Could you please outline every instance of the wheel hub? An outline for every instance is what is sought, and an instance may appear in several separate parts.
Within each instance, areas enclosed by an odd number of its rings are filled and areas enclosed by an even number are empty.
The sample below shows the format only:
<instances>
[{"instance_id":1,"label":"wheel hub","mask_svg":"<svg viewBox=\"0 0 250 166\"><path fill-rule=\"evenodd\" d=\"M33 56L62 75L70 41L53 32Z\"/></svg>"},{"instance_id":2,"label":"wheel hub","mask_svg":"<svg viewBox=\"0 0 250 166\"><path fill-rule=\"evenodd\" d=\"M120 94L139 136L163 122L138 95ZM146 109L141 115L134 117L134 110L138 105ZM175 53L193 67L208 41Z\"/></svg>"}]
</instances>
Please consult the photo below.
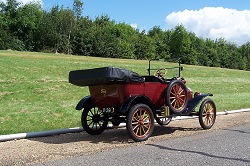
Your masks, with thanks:
<instances>
[{"instance_id":1,"label":"wheel hub","mask_svg":"<svg viewBox=\"0 0 250 166\"><path fill-rule=\"evenodd\" d=\"M138 126L143 126L144 124L144 123L143 119L139 119L138 122Z\"/></svg>"},{"instance_id":2,"label":"wheel hub","mask_svg":"<svg viewBox=\"0 0 250 166\"><path fill-rule=\"evenodd\" d=\"M94 116L93 114L92 120L94 123L98 123L99 122L101 118L99 114L95 114Z\"/></svg>"},{"instance_id":3,"label":"wheel hub","mask_svg":"<svg viewBox=\"0 0 250 166\"><path fill-rule=\"evenodd\" d=\"M178 101L179 97L179 94L175 94L175 97Z\"/></svg>"}]
</instances>

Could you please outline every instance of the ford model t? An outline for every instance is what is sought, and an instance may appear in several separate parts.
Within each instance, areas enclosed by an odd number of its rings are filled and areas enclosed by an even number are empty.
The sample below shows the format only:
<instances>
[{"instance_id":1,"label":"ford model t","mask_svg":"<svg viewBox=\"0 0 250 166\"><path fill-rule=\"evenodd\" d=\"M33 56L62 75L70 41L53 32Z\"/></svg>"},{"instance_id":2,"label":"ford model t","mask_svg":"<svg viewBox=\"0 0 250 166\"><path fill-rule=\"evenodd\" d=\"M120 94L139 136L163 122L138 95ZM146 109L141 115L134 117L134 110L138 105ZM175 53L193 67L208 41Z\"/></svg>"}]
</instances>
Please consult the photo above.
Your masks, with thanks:
<instances>
[{"instance_id":1,"label":"ford model t","mask_svg":"<svg viewBox=\"0 0 250 166\"><path fill-rule=\"evenodd\" d=\"M136 141L144 141L150 137L154 129L155 120L160 125L168 125L173 116L191 116L198 115L200 124L203 129L208 129L212 127L216 118L216 108L214 102L210 99L205 97L214 95L208 93L202 94L197 92L193 93L190 88L187 88L185 84L186 82L184 78L180 77L181 66L175 67L179 69L179 74L175 77L169 79L163 78L169 68L163 68L157 69L154 75L150 75L150 62L149 63L148 76L141 76L134 72L125 69L114 67L108 67L71 71L69 74L69 82L78 86L88 86L90 95L83 98L76 106L76 110L83 110L81 120L83 128L86 132L92 135L101 134L107 127L109 123L118 126L121 122L126 123L126 128L130 137ZM199 104L201 107L196 108Z\"/></svg>"}]
</instances>

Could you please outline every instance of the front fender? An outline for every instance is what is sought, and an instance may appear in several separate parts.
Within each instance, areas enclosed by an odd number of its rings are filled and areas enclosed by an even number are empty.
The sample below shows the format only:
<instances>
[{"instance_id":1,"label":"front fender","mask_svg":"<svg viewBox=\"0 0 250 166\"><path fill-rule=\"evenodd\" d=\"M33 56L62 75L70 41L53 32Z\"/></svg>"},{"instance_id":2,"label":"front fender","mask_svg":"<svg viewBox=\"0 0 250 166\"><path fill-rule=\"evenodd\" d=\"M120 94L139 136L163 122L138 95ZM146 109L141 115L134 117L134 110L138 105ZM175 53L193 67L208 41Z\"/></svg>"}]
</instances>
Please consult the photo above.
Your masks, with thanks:
<instances>
[{"instance_id":1,"label":"front fender","mask_svg":"<svg viewBox=\"0 0 250 166\"><path fill-rule=\"evenodd\" d=\"M187 108L187 110L182 113L184 114L188 114L192 112L203 99L208 96L213 96L213 94L209 93L205 94L201 94L195 97L188 101Z\"/></svg>"},{"instance_id":2,"label":"front fender","mask_svg":"<svg viewBox=\"0 0 250 166\"><path fill-rule=\"evenodd\" d=\"M82 110L82 109L87 107L91 107L95 104L94 103L91 96L87 96L85 97L79 101L76 107L74 108L77 110Z\"/></svg>"},{"instance_id":3,"label":"front fender","mask_svg":"<svg viewBox=\"0 0 250 166\"><path fill-rule=\"evenodd\" d=\"M125 100L120 108L119 112L123 114L126 114L135 104L142 103L148 105L152 110L155 115L155 110L154 106L152 102L147 96L141 95L139 96L134 96L130 97Z\"/></svg>"}]
</instances>

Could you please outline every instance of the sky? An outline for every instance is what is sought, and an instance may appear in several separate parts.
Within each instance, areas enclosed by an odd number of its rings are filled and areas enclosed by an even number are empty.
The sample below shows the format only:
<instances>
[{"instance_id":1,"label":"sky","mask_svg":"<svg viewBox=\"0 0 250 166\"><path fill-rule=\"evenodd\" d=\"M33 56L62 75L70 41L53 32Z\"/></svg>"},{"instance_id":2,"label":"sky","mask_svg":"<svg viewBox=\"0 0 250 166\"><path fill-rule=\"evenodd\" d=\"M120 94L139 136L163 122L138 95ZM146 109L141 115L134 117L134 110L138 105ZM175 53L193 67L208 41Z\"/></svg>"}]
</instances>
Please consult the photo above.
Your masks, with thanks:
<instances>
[{"instance_id":1,"label":"sky","mask_svg":"<svg viewBox=\"0 0 250 166\"><path fill-rule=\"evenodd\" d=\"M91 19L95 19L97 16L108 15L111 20L115 20L117 23L124 22L139 30L149 30L155 26L159 26L162 30L172 29L181 24L190 32L194 32L199 37L215 39L222 38L238 45L242 45L250 40L250 0L154 0L156 1L150 0L82 0L83 4L83 16L90 16ZM72 8L73 0L41 0L44 10L49 10L53 5L57 5ZM33 0L17 0L20 2L26 3ZM7 1L5 0L0 0L1 1Z\"/></svg>"}]
</instances>

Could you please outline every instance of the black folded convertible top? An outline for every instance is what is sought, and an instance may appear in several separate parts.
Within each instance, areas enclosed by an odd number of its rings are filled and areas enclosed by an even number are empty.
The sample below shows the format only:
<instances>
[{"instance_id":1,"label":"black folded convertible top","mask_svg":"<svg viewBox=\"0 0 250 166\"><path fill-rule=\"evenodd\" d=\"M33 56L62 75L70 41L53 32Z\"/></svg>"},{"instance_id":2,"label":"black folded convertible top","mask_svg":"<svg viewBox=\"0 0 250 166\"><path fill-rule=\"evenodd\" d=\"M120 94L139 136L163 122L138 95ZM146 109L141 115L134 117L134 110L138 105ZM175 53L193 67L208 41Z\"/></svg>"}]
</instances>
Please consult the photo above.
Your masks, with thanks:
<instances>
[{"instance_id":1,"label":"black folded convertible top","mask_svg":"<svg viewBox=\"0 0 250 166\"><path fill-rule=\"evenodd\" d=\"M129 70L124 69L115 67L104 67L102 68L97 68L84 70L80 70L70 71L69 76L69 83L71 83L78 86L83 86L102 85L119 83L140 82L144 82L144 78L142 77L138 74Z\"/></svg>"}]
</instances>

